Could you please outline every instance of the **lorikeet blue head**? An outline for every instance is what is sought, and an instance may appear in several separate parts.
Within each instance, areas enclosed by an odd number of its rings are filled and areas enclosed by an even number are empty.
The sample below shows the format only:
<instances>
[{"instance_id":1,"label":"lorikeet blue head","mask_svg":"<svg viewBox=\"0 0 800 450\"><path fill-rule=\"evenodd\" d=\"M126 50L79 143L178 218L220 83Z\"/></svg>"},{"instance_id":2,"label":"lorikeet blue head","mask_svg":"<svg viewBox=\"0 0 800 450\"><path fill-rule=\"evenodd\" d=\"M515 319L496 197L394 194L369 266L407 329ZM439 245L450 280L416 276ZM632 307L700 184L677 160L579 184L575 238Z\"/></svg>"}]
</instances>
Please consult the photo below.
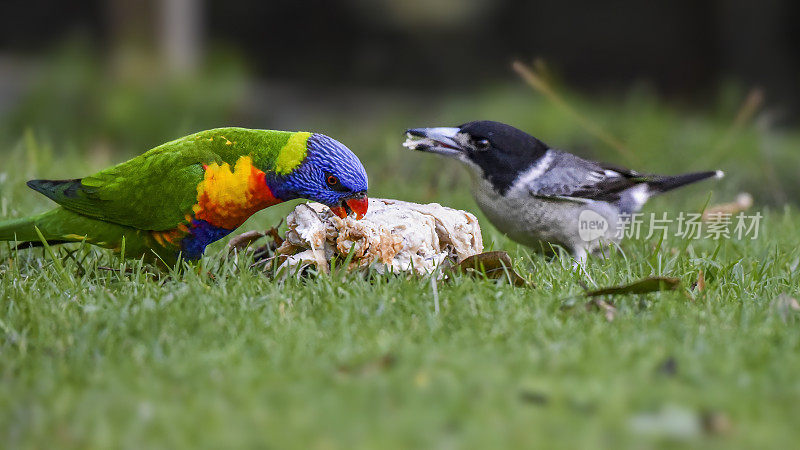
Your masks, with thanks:
<instances>
[{"instance_id":1,"label":"lorikeet blue head","mask_svg":"<svg viewBox=\"0 0 800 450\"><path fill-rule=\"evenodd\" d=\"M292 198L305 198L327 205L337 216L344 218L351 212L355 212L358 220L366 214L368 206L367 194L368 182L366 171L357 156L340 142L321 134L312 134L307 141L307 157L290 173L283 176L272 188L278 197L285 200Z\"/></svg>"}]
</instances>

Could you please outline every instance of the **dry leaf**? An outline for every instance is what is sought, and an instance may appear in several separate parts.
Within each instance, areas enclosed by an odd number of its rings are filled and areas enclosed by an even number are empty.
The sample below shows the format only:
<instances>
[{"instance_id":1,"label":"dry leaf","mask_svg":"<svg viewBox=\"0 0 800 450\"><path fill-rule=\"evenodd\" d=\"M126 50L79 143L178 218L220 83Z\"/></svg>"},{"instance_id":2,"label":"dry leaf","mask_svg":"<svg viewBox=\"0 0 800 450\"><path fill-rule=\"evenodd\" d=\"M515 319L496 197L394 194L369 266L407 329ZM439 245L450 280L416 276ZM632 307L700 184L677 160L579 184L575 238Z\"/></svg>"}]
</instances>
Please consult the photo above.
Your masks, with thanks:
<instances>
[{"instance_id":1,"label":"dry leaf","mask_svg":"<svg viewBox=\"0 0 800 450\"><path fill-rule=\"evenodd\" d=\"M585 307L588 311L594 308L603 311L606 319L609 322L613 321L615 317L617 311L614 305L601 299L593 299L586 303Z\"/></svg>"},{"instance_id":2,"label":"dry leaf","mask_svg":"<svg viewBox=\"0 0 800 450\"><path fill-rule=\"evenodd\" d=\"M701 422L703 430L706 434L713 435L723 435L728 434L734 429L731 421L725 413L717 411L706 411L701 416Z\"/></svg>"},{"instance_id":3,"label":"dry leaf","mask_svg":"<svg viewBox=\"0 0 800 450\"><path fill-rule=\"evenodd\" d=\"M643 294L652 292L673 290L677 289L680 284L680 280L672 277L649 277L630 283L616 286L589 291L584 294L588 297L594 297L608 295Z\"/></svg>"},{"instance_id":4,"label":"dry leaf","mask_svg":"<svg viewBox=\"0 0 800 450\"><path fill-rule=\"evenodd\" d=\"M525 403L539 405L544 406L548 404L550 400L548 396L541 392L529 390L521 390L519 393L519 399Z\"/></svg>"},{"instance_id":5,"label":"dry leaf","mask_svg":"<svg viewBox=\"0 0 800 450\"><path fill-rule=\"evenodd\" d=\"M708 222L720 221L722 217L727 215L730 216L748 210L753 204L753 197L748 193L740 193L734 202L719 204L708 207L703 213L702 220Z\"/></svg>"},{"instance_id":6,"label":"dry leaf","mask_svg":"<svg viewBox=\"0 0 800 450\"><path fill-rule=\"evenodd\" d=\"M489 278L493 279L506 278L512 285L520 287L528 284L526 280L519 275L513 268L511 259L506 251L492 251L482 253L468 257L456 266L460 272L473 275L482 274Z\"/></svg>"},{"instance_id":7,"label":"dry leaf","mask_svg":"<svg viewBox=\"0 0 800 450\"><path fill-rule=\"evenodd\" d=\"M342 374L357 375L369 375L391 369L397 363L397 358L393 353L388 353L375 360L366 361L359 364L343 364L338 367L338 372Z\"/></svg>"},{"instance_id":8,"label":"dry leaf","mask_svg":"<svg viewBox=\"0 0 800 450\"><path fill-rule=\"evenodd\" d=\"M267 230L265 233L267 236L271 237L276 247L281 246L284 240L279 234L278 229L284 220L281 220L278 225Z\"/></svg>"},{"instance_id":9,"label":"dry leaf","mask_svg":"<svg viewBox=\"0 0 800 450\"><path fill-rule=\"evenodd\" d=\"M228 245L228 249L229 253L236 251L241 251L245 249L253 243L264 237L266 234L259 231L253 230L235 236L229 241Z\"/></svg>"}]
</instances>

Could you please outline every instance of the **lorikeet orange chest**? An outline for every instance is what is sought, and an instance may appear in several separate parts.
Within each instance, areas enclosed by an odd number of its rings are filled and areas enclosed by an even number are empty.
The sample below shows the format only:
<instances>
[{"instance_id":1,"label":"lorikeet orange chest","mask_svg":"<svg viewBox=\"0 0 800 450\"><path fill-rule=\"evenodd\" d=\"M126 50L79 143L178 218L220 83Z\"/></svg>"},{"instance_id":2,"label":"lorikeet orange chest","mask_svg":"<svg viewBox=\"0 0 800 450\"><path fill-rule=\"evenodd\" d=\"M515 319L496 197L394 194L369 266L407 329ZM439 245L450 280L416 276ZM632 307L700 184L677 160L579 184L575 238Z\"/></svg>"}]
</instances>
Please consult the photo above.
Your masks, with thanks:
<instances>
[{"instance_id":1,"label":"lorikeet orange chest","mask_svg":"<svg viewBox=\"0 0 800 450\"><path fill-rule=\"evenodd\" d=\"M225 236L245 222L255 212L280 202L297 198L305 198L326 204L341 217L353 211L360 218L366 211L367 176L358 158L341 143L321 134L233 128L222 128L197 133L159 146L131 160L82 179L66 180L33 180L28 185L57 202L60 207L43 214L0 225L0 239L35 242L34 225L40 229L47 240L56 243L83 241L124 251L129 256L153 255L167 262L173 262L180 256L191 259L199 258L209 244Z\"/></svg>"},{"instance_id":2,"label":"lorikeet orange chest","mask_svg":"<svg viewBox=\"0 0 800 450\"><path fill-rule=\"evenodd\" d=\"M154 232L153 237L160 241L160 245L168 245L179 246L183 255L190 259L197 259L202 255L207 245L225 236L243 224L252 215L262 209L284 201L275 197L266 180L267 174L253 165L251 156L241 156L233 167L226 163L203 164L204 174L202 181L197 185L197 202L192 208L191 213L186 215L186 223L179 224L176 228L165 233Z\"/></svg>"}]
</instances>

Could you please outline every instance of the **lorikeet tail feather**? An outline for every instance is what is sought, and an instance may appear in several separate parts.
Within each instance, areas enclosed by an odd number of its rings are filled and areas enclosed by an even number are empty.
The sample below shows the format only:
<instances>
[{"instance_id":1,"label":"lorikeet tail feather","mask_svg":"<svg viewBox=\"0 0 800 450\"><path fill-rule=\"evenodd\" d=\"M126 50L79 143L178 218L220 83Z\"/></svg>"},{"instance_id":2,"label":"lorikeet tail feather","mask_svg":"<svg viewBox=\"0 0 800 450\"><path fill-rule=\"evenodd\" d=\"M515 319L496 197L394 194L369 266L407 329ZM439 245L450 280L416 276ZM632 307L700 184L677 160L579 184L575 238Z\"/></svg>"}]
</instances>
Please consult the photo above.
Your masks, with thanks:
<instances>
[{"instance_id":1,"label":"lorikeet tail feather","mask_svg":"<svg viewBox=\"0 0 800 450\"><path fill-rule=\"evenodd\" d=\"M82 241L119 251L121 250L123 239L125 243L125 255L133 257L145 256L152 257L155 249L150 249L148 232L125 226L94 219L61 207L57 207L42 214L0 223L0 241L15 241L20 244L18 249L41 246L41 240L36 231L37 227L49 244L59 244ZM174 250L165 250L158 256L169 264L173 262L175 258Z\"/></svg>"},{"instance_id":2,"label":"lorikeet tail feather","mask_svg":"<svg viewBox=\"0 0 800 450\"><path fill-rule=\"evenodd\" d=\"M13 220L0 223L0 241L16 241L20 243L31 243L20 248L34 247L41 244L41 240L36 231L37 226L44 237L50 243L57 244L69 242L77 242L83 240L85 235L91 236L91 229L86 226L98 222L62 208L56 208L41 214Z\"/></svg>"},{"instance_id":3,"label":"lorikeet tail feather","mask_svg":"<svg viewBox=\"0 0 800 450\"><path fill-rule=\"evenodd\" d=\"M81 186L80 179L74 179L70 180L31 180L26 183L31 188L56 201L61 198L66 197L76 197Z\"/></svg>"},{"instance_id":4,"label":"lorikeet tail feather","mask_svg":"<svg viewBox=\"0 0 800 450\"><path fill-rule=\"evenodd\" d=\"M36 220L40 216L31 216L23 218L2 222L0 222L0 240L5 241L11 241L26 242L39 241L39 238L35 231Z\"/></svg>"}]
</instances>

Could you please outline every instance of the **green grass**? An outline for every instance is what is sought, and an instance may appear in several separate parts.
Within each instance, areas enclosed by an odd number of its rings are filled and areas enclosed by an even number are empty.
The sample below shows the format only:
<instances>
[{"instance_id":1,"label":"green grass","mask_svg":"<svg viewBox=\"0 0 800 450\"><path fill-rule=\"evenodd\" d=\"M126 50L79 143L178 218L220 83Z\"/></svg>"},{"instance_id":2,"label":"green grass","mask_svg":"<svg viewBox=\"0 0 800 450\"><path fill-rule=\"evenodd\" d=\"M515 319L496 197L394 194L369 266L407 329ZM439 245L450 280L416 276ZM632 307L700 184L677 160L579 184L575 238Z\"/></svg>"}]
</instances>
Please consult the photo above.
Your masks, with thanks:
<instances>
[{"instance_id":1,"label":"green grass","mask_svg":"<svg viewBox=\"0 0 800 450\"><path fill-rule=\"evenodd\" d=\"M151 274L152 269L89 247L53 248L55 259L42 249L14 252L7 246L0 248L0 442L18 448L198 447L343 448L410 447L671 447L686 444L724 448L787 448L800 437L796 424L800 400L800 312L780 307L779 295L800 296L800 214L793 208L769 207L768 187L755 208L765 214L758 240L686 241L673 237L623 243L623 253L589 261L588 270L599 286L619 284L652 274L681 278L681 290L613 299L618 311L610 323L601 311L561 307L582 288L568 261L548 260L508 241L479 214L488 248L509 250L519 271L536 284L536 288L516 288L494 281L464 278L437 285L441 310L435 315L431 281L396 277L318 277L277 283L222 254L223 243L213 246L200 267L173 274ZM593 141L545 104L516 99L520 94L494 93L467 105L451 103L423 118L395 117L360 131L332 124L325 130L347 142L366 162L374 195L435 202L475 211L464 172L440 160L402 151L398 131L409 125L458 123L467 114L505 119L542 132L546 140L565 147ZM617 110L598 103L583 107L635 148L650 146L644 169L687 170L693 157L726 136L729 123L720 116L688 116L634 97ZM48 208L48 201L23 187L30 177L73 177L100 168L81 152L64 150L66 144L37 141L32 134L0 157L0 217L14 217ZM772 142L784 156L797 138L747 128L719 162L732 175L724 181L689 188L654 201L646 211L698 211L708 201L727 201L740 189L757 185L747 155L753 142ZM245 228L262 228L275 224L293 205L281 205L259 214ZM705 430L702 418L715 417L729 424ZM690 289L702 269L707 286L703 292ZM658 424L649 433L638 424L654 416ZM600 145L598 157L624 163Z\"/></svg>"}]
</instances>

